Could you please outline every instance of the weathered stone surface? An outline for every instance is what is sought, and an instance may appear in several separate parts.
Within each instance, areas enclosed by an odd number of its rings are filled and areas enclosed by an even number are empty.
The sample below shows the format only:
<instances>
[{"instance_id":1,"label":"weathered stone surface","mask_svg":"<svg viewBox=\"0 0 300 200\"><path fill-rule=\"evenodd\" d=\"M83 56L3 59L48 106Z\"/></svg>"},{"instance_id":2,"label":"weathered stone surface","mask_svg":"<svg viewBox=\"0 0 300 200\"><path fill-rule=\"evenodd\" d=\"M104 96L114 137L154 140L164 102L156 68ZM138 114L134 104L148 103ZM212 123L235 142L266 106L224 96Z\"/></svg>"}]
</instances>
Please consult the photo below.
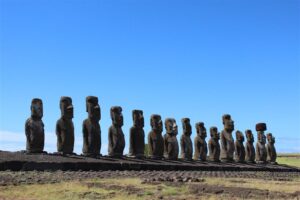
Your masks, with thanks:
<instances>
[{"instance_id":1,"label":"weathered stone surface","mask_svg":"<svg viewBox=\"0 0 300 200\"><path fill-rule=\"evenodd\" d=\"M207 144L205 140L205 139L207 136L206 128L205 127L203 122L199 122L195 125L197 133L197 134L194 140L194 160L198 160L205 161L207 160Z\"/></svg>"},{"instance_id":2,"label":"weathered stone surface","mask_svg":"<svg viewBox=\"0 0 300 200\"><path fill-rule=\"evenodd\" d=\"M123 123L123 119L122 108L119 106L118 106L111 107L110 112L110 113L112 121L112 125L110 126L108 136L109 134L109 140L108 155L111 157L122 157L125 146L125 140L124 135L122 129Z\"/></svg>"},{"instance_id":3,"label":"weathered stone surface","mask_svg":"<svg viewBox=\"0 0 300 200\"><path fill-rule=\"evenodd\" d=\"M56 126L57 146L57 150L59 153L66 154L71 154L73 153L74 145L74 127L72 119L73 117L73 110L72 99L69 97L64 96L60 98L60 102L61 118L57 121Z\"/></svg>"},{"instance_id":4,"label":"weathered stone surface","mask_svg":"<svg viewBox=\"0 0 300 200\"><path fill-rule=\"evenodd\" d=\"M259 123L257 124L256 125L257 135L256 152L256 157L255 155L256 162L261 164L266 163L267 155L266 146L265 148L266 141L266 137L264 133L265 130L267 130L266 124L264 123Z\"/></svg>"},{"instance_id":5,"label":"weathered stone surface","mask_svg":"<svg viewBox=\"0 0 300 200\"><path fill-rule=\"evenodd\" d=\"M240 162L241 163L245 161L245 148L243 143L244 141L244 136L242 132L240 131L236 131L236 135L235 148L235 160L236 162Z\"/></svg>"},{"instance_id":6,"label":"weathered stone surface","mask_svg":"<svg viewBox=\"0 0 300 200\"><path fill-rule=\"evenodd\" d=\"M192 128L190 123L190 119L188 118L184 118L180 121L182 121L183 133L180 139L181 151L181 158L187 160L192 160L193 153L193 149L192 142L190 137L192 133Z\"/></svg>"},{"instance_id":7,"label":"weathered stone surface","mask_svg":"<svg viewBox=\"0 0 300 200\"><path fill-rule=\"evenodd\" d=\"M220 162L220 143L219 145L220 133L219 135L217 127L211 127L210 130L210 135L211 137L208 143L209 151L209 160L215 162Z\"/></svg>"},{"instance_id":8,"label":"weathered stone surface","mask_svg":"<svg viewBox=\"0 0 300 200\"><path fill-rule=\"evenodd\" d=\"M277 155L275 147L275 137L271 134L273 133L268 133L267 136L268 144L266 145L267 153L267 161L271 163L272 164L277 164L276 159L277 159Z\"/></svg>"},{"instance_id":9,"label":"weathered stone surface","mask_svg":"<svg viewBox=\"0 0 300 200\"><path fill-rule=\"evenodd\" d=\"M144 127L144 120L143 111L141 110L133 110L132 113L133 121L133 125L130 130L130 141L129 156L135 157L138 158L142 158L146 157L144 155L145 142L144 141L145 135L143 127Z\"/></svg>"},{"instance_id":10,"label":"weathered stone surface","mask_svg":"<svg viewBox=\"0 0 300 200\"><path fill-rule=\"evenodd\" d=\"M41 99L35 98L33 98L31 104L31 117L27 119L26 123L25 124L26 146L26 152L29 153L43 153L44 145L44 137L45 139L44 132L44 124L42 120L43 114L43 104Z\"/></svg>"},{"instance_id":11,"label":"weathered stone surface","mask_svg":"<svg viewBox=\"0 0 300 200\"><path fill-rule=\"evenodd\" d=\"M93 96L90 96L86 97L86 112L88 112L88 118L83 121L83 126L82 130L83 134L83 150L82 148L83 155L88 156L96 156L100 155L101 145L101 128L99 122L101 118L101 110L100 106L98 102L98 97Z\"/></svg>"},{"instance_id":12,"label":"weathered stone surface","mask_svg":"<svg viewBox=\"0 0 300 200\"><path fill-rule=\"evenodd\" d=\"M173 160L177 160L178 159L179 147L177 139L178 129L176 122L176 120L172 118L167 118L165 121L165 125L166 133L164 136L164 157L167 159Z\"/></svg>"},{"instance_id":13,"label":"weathered stone surface","mask_svg":"<svg viewBox=\"0 0 300 200\"><path fill-rule=\"evenodd\" d=\"M226 115L223 115L222 119L224 127L224 128L221 133L220 140L221 138L221 161L224 162L231 162L233 161L234 149L234 140L232 136L232 133L234 129L234 122L229 114L224 114Z\"/></svg>"},{"instance_id":14,"label":"weathered stone surface","mask_svg":"<svg viewBox=\"0 0 300 200\"><path fill-rule=\"evenodd\" d=\"M254 138L251 130L246 130L245 132L247 140L245 150L245 161L251 163L255 163L255 149L253 144L254 140Z\"/></svg>"},{"instance_id":15,"label":"weathered stone surface","mask_svg":"<svg viewBox=\"0 0 300 200\"><path fill-rule=\"evenodd\" d=\"M150 158L155 159L161 159L163 158L164 150L164 141L162 136L163 126L162 120L160 115L155 114L151 116L150 123L152 130L149 132L148 136L149 154Z\"/></svg>"}]
</instances>

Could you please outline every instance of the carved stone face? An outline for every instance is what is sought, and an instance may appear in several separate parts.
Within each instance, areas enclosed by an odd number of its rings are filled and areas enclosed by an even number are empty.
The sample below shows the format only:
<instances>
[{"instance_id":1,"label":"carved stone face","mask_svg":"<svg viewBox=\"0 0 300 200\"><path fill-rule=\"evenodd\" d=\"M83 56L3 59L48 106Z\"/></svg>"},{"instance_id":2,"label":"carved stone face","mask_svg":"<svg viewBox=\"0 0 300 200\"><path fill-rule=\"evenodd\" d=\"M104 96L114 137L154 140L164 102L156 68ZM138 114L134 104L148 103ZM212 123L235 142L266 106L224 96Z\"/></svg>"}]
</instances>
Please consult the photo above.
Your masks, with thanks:
<instances>
[{"instance_id":1,"label":"carved stone face","mask_svg":"<svg viewBox=\"0 0 300 200\"><path fill-rule=\"evenodd\" d=\"M69 97L61 97L60 104L61 114L63 118L68 119L72 119L73 117L73 110L72 99Z\"/></svg>"},{"instance_id":2,"label":"carved stone face","mask_svg":"<svg viewBox=\"0 0 300 200\"><path fill-rule=\"evenodd\" d=\"M257 136L258 143L259 141L261 144L265 144L266 142L266 137L263 131L258 131Z\"/></svg>"},{"instance_id":3,"label":"carved stone face","mask_svg":"<svg viewBox=\"0 0 300 200\"><path fill-rule=\"evenodd\" d=\"M200 137L200 138L205 139L207 136L206 128L204 127L204 123L202 122L198 122L200 123L196 123L196 127L197 135L201 136Z\"/></svg>"},{"instance_id":4,"label":"carved stone face","mask_svg":"<svg viewBox=\"0 0 300 200\"><path fill-rule=\"evenodd\" d=\"M98 121L101 119L101 111L100 107L98 103L98 98L93 96L88 96L86 99L86 108L88 113L88 117L93 120Z\"/></svg>"},{"instance_id":5,"label":"carved stone face","mask_svg":"<svg viewBox=\"0 0 300 200\"><path fill-rule=\"evenodd\" d=\"M31 116L34 118L41 119L43 116L43 104L41 99L36 98L32 100L31 107Z\"/></svg>"},{"instance_id":6,"label":"carved stone face","mask_svg":"<svg viewBox=\"0 0 300 200\"><path fill-rule=\"evenodd\" d=\"M176 122L176 120L172 118L167 118L165 121L165 128L167 133L171 135L177 135L178 133L178 128Z\"/></svg>"},{"instance_id":7,"label":"carved stone face","mask_svg":"<svg viewBox=\"0 0 300 200\"><path fill-rule=\"evenodd\" d=\"M228 132L232 132L234 129L234 121L232 120L230 115L229 114L225 114L224 116L223 114L222 120L224 125L224 129Z\"/></svg>"},{"instance_id":8,"label":"carved stone face","mask_svg":"<svg viewBox=\"0 0 300 200\"><path fill-rule=\"evenodd\" d=\"M118 106L113 106L115 107L112 107L110 112L112 121L113 121L113 124L118 127L124 126L123 125L123 121L122 108Z\"/></svg>"},{"instance_id":9,"label":"carved stone face","mask_svg":"<svg viewBox=\"0 0 300 200\"><path fill-rule=\"evenodd\" d=\"M267 136L268 143L273 144L275 143L275 137L273 137L271 133L268 133Z\"/></svg>"},{"instance_id":10,"label":"carved stone face","mask_svg":"<svg viewBox=\"0 0 300 200\"><path fill-rule=\"evenodd\" d=\"M217 127L212 127L210 128L210 132L211 138L212 138L216 140L219 140L220 138L220 133L219 135Z\"/></svg>"},{"instance_id":11,"label":"carved stone face","mask_svg":"<svg viewBox=\"0 0 300 200\"><path fill-rule=\"evenodd\" d=\"M133 110L132 113L133 118L134 126L142 128L143 126L144 128L144 122L143 111L139 110Z\"/></svg>"},{"instance_id":12,"label":"carved stone face","mask_svg":"<svg viewBox=\"0 0 300 200\"><path fill-rule=\"evenodd\" d=\"M152 115L151 118L150 122L152 129L160 133L161 133L163 128L163 124L161 118L161 116L159 115Z\"/></svg>"},{"instance_id":13,"label":"carved stone face","mask_svg":"<svg viewBox=\"0 0 300 200\"><path fill-rule=\"evenodd\" d=\"M254 138L251 130L246 130L246 137L248 142L253 143L254 142Z\"/></svg>"},{"instance_id":14,"label":"carved stone face","mask_svg":"<svg viewBox=\"0 0 300 200\"><path fill-rule=\"evenodd\" d=\"M238 131L236 131L236 140L240 142L241 143L245 142L244 141L244 136L242 132Z\"/></svg>"},{"instance_id":15,"label":"carved stone face","mask_svg":"<svg viewBox=\"0 0 300 200\"><path fill-rule=\"evenodd\" d=\"M190 136L192 134L192 130L190 122L190 119L188 118L183 118L182 121L183 133L188 136Z\"/></svg>"}]
</instances>

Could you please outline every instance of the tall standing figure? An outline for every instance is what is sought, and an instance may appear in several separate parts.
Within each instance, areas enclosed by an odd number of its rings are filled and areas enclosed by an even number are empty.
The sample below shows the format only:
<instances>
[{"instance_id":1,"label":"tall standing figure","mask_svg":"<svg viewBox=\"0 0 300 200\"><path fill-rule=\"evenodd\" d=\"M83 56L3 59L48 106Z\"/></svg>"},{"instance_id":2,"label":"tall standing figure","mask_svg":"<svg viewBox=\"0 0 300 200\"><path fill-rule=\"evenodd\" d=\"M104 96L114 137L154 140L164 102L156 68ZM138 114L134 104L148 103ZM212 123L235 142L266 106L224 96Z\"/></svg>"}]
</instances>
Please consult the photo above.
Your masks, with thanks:
<instances>
[{"instance_id":1,"label":"tall standing figure","mask_svg":"<svg viewBox=\"0 0 300 200\"><path fill-rule=\"evenodd\" d=\"M73 117L73 110L72 99L69 97L64 96L60 98L60 102L61 118L57 121L56 125L57 145L57 151L62 154L71 154L73 153L74 145L74 127L72 119Z\"/></svg>"},{"instance_id":2,"label":"tall standing figure","mask_svg":"<svg viewBox=\"0 0 300 200\"><path fill-rule=\"evenodd\" d=\"M164 136L164 157L167 159L173 160L177 160L178 159L179 147L177 139L178 129L176 122L176 120L172 118L169 118L165 119L165 125L166 133Z\"/></svg>"},{"instance_id":3,"label":"tall standing figure","mask_svg":"<svg viewBox=\"0 0 300 200\"><path fill-rule=\"evenodd\" d=\"M255 163L255 149L253 144L254 140L254 139L251 129L250 131L249 129L245 131L246 136L247 140L245 148L245 161L249 163Z\"/></svg>"},{"instance_id":4,"label":"tall standing figure","mask_svg":"<svg viewBox=\"0 0 300 200\"><path fill-rule=\"evenodd\" d=\"M123 157L123 153L125 146L125 140L124 135L122 130L123 122L122 108L119 106L118 106L111 107L110 112L110 113L112 121L112 124L109 129L108 138L109 141L108 154L111 157L115 157L119 158Z\"/></svg>"},{"instance_id":5,"label":"tall standing figure","mask_svg":"<svg viewBox=\"0 0 300 200\"><path fill-rule=\"evenodd\" d=\"M215 162L220 162L220 143L219 145L220 133L219 135L217 127L211 127L210 130L210 135L211 137L208 143L209 151L209 160Z\"/></svg>"},{"instance_id":6,"label":"tall standing figure","mask_svg":"<svg viewBox=\"0 0 300 200\"><path fill-rule=\"evenodd\" d=\"M141 110L133 110L132 113L133 121L133 125L130 129L130 141L129 156L137 158L142 158L146 157L144 155L145 143L144 141L145 135L143 127L144 127L144 122L143 111Z\"/></svg>"},{"instance_id":7,"label":"tall standing figure","mask_svg":"<svg viewBox=\"0 0 300 200\"><path fill-rule=\"evenodd\" d=\"M233 159L234 153L234 140L232 136L232 133L234 129L234 122L229 114L226 114L222 116L222 120L223 122L224 128L221 133L220 137L221 141L221 161L224 162L231 162L235 159Z\"/></svg>"},{"instance_id":8,"label":"tall standing figure","mask_svg":"<svg viewBox=\"0 0 300 200\"><path fill-rule=\"evenodd\" d=\"M183 133L180 139L181 151L181 158L187 160L192 160L193 153L193 149L192 142L190 137L192 133L192 127L191 129L190 119L188 118L184 118L180 121L182 121Z\"/></svg>"},{"instance_id":9,"label":"tall standing figure","mask_svg":"<svg viewBox=\"0 0 300 200\"><path fill-rule=\"evenodd\" d=\"M242 132L238 130L237 132L236 130L236 134L235 149L235 161L241 163L243 163L245 160L245 148L243 143L244 141L244 136Z\"/></svg>"},{"instance_id":10,"label":"tall standing figure","mask_svg":"<svg viewBox=\"0 0 300 200\"><path fill-rule=\"evenodd\" d=\"M86 99L86 112L88 112L88 118L83 121L83 130L82 128L83 136L83 147L82 151L84 156L91 156L93 157L100 156L101 144L101 128L99 122L101 119L101 111L100 106L98 102L98 97L92 96L87 96Z\"/></svg>"},{"instance_id":11,"label":"tall standing figure","mask_svg":"<svg viewBox=\"0 0 300 200\"><path fill-rule=\"evenodd\" d=\"M198 160L205 161L207 160L207 144L205 140L205 139L207 136L206 128L205 127L203 122L199 122L194 126L196 127L197 135L194 140L194 145L195 151L194 156L194 160Z\"/></svg>"},{"instance_id":12,"label":"tall standing figure","mask_svg":"<svg viewBox=\"0 0 300 200\"><path fill-rule=\"evenodd\" d=\"M266 143L266 137L264 133L267 129L267 127L265 123L258 123L257 125L256 123L257 138L256 149L256 153L255 160L256 158L256 163L262 164L266 163L267 157L267 153L265 145Z\"/></svg>"},{"instance_id":13,"label":"tall standing figure","mask_svg":"<svg viewBox=\"0 0 300 200\"><path fill-rule=\"evenodd\" d=\"M277 155L275 147L275 137L271 134L273 133L269 133L267 134L267 138L268 144L266 145L267 153L267 161L271 163L272 164L277 164L276 159L277 159Z\"/></svg>"},{"instance_id":14,"label":"tall standing figure","mask_svg":"<svg viewBox=\"0 0 300 200\"><path fill-rule=\"evenodd\" d=\"M42 100L38 98L36 98L32 99L30 110L31 108L31 117L27 119L25 125L26 145L26 153L43 153L44 145L44 124L42 120L43 114L43 105Z\"/></svg>"},{"instance_id":15,"label":"tall standing figure","mask_svg":"<svg viewBox=\"0 0 300 200\"><path fill-rule=\"evenodd\" d=\"M160 115L155 114L151 116L150 123L152 130L149 132L148 136L149 154L150 158L155 159L161 159L163 158L164 150L164 141L162 136L163 126L162 120Z\"/></svg>"}]
</instances>

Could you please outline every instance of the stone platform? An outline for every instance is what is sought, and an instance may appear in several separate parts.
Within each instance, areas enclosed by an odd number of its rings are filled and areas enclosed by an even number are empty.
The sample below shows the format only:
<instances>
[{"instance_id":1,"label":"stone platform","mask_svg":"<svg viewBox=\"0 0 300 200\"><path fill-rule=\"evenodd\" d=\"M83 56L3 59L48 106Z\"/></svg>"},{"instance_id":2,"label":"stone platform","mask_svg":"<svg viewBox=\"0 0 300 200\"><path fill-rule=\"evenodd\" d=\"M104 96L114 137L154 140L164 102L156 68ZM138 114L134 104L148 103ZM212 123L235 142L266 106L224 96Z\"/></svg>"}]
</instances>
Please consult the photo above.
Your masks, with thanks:
<instances>
[{"instance_id":1,"label":"stone platform","mask_svg":"<svg viewBox=\"0 0 300 200\"><path fill-rule=\"evenodd\" d=\"M137 159L126 157L121 159L111 158L105 156L98 158L90 158L77 155L67 156L63 156L52 154L31 154L29 155L22 152L14 152L0 151L0 171L8 170L17 171L31 171L35 170L40 171L54 171L59 170L68 171L66 170L75 171L82 170L80 171L119 170L161 170L165 171L176 170L188 171L192 170L207 171L258 171L281 172L300 172L299 168L283 165L259 164L233 163L220 163L196 161L187 161L179 160L175 161L167 160Z\"/></svg>"}]
</instances>

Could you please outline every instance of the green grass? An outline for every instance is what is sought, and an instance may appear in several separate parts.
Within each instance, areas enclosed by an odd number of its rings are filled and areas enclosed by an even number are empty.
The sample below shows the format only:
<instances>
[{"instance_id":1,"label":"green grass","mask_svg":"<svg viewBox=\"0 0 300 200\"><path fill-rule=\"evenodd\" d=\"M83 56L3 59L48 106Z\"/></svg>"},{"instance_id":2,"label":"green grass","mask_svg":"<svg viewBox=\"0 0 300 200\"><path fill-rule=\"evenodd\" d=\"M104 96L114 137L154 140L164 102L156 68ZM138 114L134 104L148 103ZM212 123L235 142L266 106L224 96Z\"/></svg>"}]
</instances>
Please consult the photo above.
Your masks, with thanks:
<instances>
[{"instance_id":1,"label":"green grass","mask_svg":"<svg viewBox=\"0 0 300 200\"><path fill-rule=\"evenodd\" d=\"M300 168L300 154L299 157L285 156L287 157L281 156L282 157L277 157L277 160L278 164L285 164L291 166L297 167Z\"/></svg>"}]
</instances>

